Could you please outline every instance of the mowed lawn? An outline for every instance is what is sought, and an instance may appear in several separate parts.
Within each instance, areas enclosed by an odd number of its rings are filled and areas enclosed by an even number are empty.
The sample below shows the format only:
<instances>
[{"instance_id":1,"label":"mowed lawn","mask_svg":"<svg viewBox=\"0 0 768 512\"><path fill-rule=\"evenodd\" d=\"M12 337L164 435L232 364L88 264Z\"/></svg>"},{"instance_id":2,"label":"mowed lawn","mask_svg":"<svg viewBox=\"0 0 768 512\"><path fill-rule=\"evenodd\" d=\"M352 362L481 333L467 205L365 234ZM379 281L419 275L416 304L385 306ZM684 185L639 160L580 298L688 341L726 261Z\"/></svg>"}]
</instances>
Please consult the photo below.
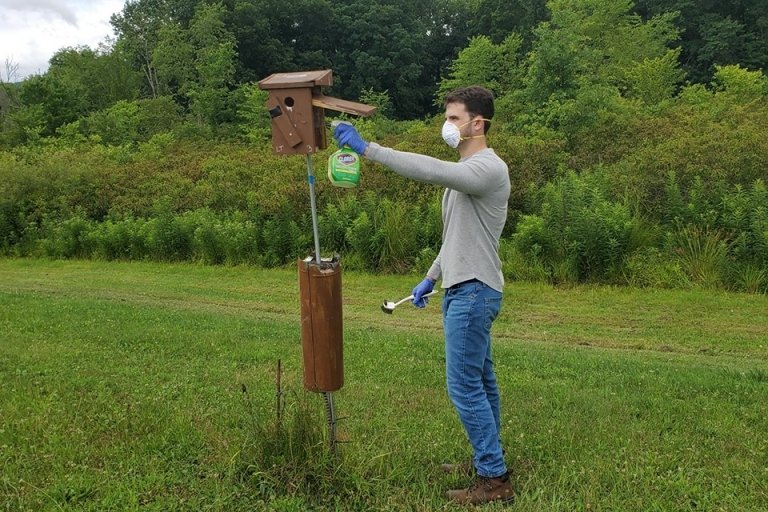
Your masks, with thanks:
<instances>
[{"instance_id":1,"label":"mowed lawn","mask_svg":"<svg viewBox=\"0 0 768 512\"><path fill-rule=\"evenodd\" d=\"M324 428L322 398L303 391L297 270L213 267L184 264L125 263L0 259L0 511L79 510L458 510L443 499L445 489L468 484L467 476L441 474L439 463L465 461L471 453L446 394L439 300L433 300L425 311L402 305L390 316L380 312L381 302L405 297L420 277L343 274L345 386L334 395L342 440L337 460L325 456L325 443L303 451L295 446L264 459L276 437L264 436L276 419L276 364L281 360L286 420L293 427ZM502 396L503 441L517 494L515 505L483 507L488 510L559 511L768 511L768 297L703 290L678 291L589 286L561 288L538 284L508 283L501 315L495 325L495 360Z\"/></svg>"}]
</instances>

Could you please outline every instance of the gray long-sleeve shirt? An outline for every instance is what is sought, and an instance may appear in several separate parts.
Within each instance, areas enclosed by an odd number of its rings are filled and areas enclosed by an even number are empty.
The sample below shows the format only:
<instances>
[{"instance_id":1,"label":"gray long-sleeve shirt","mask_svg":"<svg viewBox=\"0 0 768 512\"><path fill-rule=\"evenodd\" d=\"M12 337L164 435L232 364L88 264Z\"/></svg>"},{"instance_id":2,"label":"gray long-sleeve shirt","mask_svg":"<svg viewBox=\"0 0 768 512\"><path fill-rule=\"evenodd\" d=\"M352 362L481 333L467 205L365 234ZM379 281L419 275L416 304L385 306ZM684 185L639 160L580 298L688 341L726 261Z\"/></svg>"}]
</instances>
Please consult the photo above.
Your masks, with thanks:
<instances>
[{"instance_id":1,"label":"gray long-sleeve shirt","mask_svg":"<svg viewBox=\"0 0 768 512\"><path fill-rule=\"evenodd\" d=\"M503 291L504 280L498 253L500 235L506 222L510 183L508 166L492 149L487 148L457 162L448 162L423 155L399 151L384 147L371 142L365 156L388 167L400 175L417 180L446 187L442 203L443 234L440 252L426 275L434 280L442 279L441 287L446 288L467 280L477 279L498 291Z\"/></svg>"}]
</instances>

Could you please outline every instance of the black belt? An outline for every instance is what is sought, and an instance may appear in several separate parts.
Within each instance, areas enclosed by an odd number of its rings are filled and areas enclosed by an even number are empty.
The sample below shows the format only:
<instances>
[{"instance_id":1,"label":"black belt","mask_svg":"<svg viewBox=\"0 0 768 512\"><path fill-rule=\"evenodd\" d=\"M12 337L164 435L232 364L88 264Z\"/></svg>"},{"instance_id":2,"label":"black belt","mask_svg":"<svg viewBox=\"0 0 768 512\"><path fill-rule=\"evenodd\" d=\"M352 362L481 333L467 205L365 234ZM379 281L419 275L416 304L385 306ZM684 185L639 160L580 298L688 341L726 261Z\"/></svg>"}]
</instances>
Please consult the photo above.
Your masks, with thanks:
<instances>
[{"instance_id":1,"label":"black belt","mask_svg":"<svg viewBox=\"0 0 768 512\"><path fill-rule=\"evenodd\" d=\"M472 279L466 280L458 283L449 287L449 289L453 289L462 285L477 282L482 282L478 279L474 278Z\"/></svg>"}]
</instances>

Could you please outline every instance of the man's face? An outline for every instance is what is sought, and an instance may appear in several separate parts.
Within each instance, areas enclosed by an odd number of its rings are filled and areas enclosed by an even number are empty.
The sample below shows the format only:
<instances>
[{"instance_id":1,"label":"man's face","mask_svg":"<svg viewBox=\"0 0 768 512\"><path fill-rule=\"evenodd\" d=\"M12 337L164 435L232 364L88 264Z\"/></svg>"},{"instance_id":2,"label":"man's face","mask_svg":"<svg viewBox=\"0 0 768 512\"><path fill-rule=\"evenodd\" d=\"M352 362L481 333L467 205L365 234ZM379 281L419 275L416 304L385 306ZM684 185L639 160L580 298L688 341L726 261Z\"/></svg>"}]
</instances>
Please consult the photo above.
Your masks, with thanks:
<instances>
[{"instance_id":1,"label":"man's face","mask_svg":"<svg viewBox=\"0 0 768 512\"><path fill-rule=\"evenodd\" d=\"M473 123L475 119L483 119L479 116L473 116L468 112L464 103L453 102L446 105L445 108L445 120L451 123L458 127L462 140L461 142L464 142L464 138L471 137L478 135L482 135L482 133L474 133L475 127Z\"/></svg>"},{"instance_id":2,"label":"man's face","mask_svg":"<svg viewBox=\"0 0 768 512\"><path fill-rule=\"evenodd\" d=\"M466 109L466 106L462 103L453 102L446 105L445 108L445 120L451 123L458 127L463 136L466 126L470 120L470 115Z\"/></svg>"}]
</instances>

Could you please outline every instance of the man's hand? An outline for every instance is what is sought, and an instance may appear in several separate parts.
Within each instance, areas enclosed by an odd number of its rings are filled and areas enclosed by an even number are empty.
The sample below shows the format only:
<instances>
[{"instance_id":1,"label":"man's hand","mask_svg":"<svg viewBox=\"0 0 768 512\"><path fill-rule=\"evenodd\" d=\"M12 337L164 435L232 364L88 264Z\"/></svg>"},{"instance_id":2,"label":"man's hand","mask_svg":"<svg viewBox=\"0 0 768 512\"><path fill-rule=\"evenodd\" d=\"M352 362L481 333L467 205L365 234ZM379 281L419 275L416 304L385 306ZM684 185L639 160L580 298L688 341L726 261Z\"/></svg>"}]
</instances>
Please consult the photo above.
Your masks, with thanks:
<instances>
[{"instance_id":1,"label":"man's hand","mask_svg":"<svg viewBox=\"0 0 768 512\"><path fill-rule=\"evenodd\" d=\"M413 305L420 308L424 308L428 301L428 297L424 297L424 295L432 291L434 287L435 282L430 278L426 278L418 284L413 290L412 293L414 297L412 300Z\"/></svg>"},{"instance_id":2,"label":"man's hand","mask_svg":"<svg viewBox=\"0 0 768 512\"><path fill-rule=\"evenodd\" d=\"M368 142L364 141L352 124L344 121L334 121L333 126L333 135L337 142L340 148L348 145L352 150L361 155L364 154L368 146Z\"/></svg>"}]
</instances>

